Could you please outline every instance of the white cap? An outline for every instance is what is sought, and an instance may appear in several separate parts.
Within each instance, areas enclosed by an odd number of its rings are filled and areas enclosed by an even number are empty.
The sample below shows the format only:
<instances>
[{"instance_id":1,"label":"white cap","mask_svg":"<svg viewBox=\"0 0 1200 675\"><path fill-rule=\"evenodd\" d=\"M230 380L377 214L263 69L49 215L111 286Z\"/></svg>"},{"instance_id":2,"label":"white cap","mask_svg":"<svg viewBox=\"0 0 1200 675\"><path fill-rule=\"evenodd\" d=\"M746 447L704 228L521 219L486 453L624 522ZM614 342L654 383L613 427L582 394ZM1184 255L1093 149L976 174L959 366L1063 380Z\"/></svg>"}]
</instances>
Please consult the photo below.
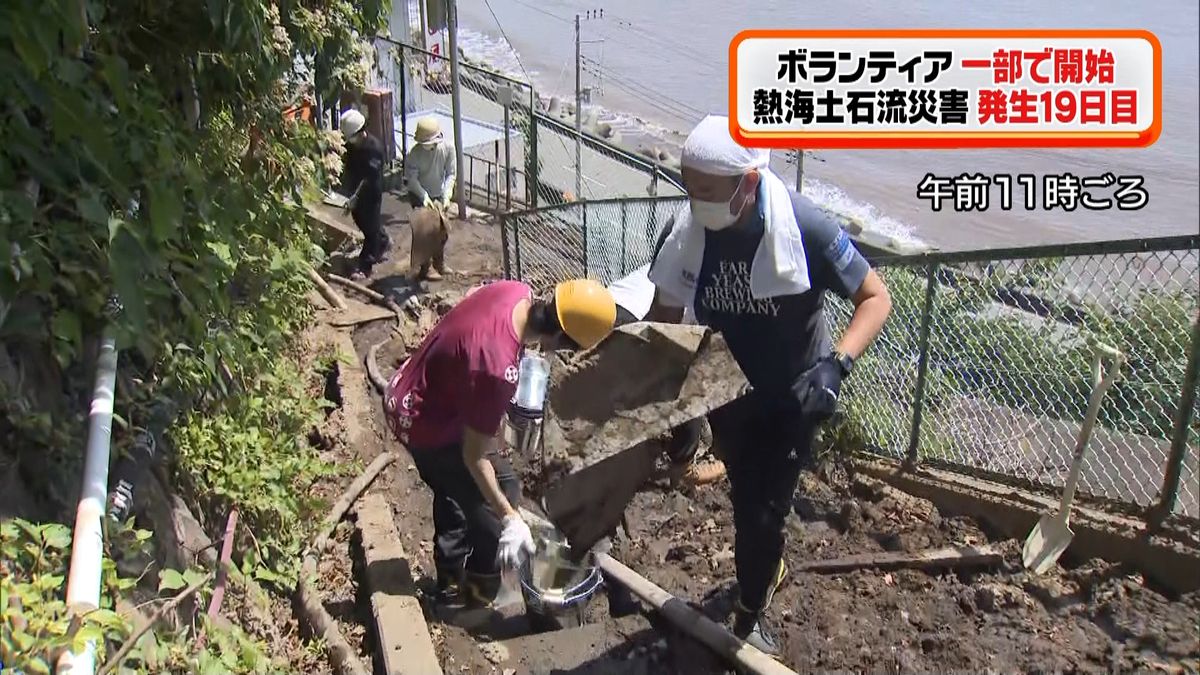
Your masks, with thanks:
<instances>
[{"instance_id":1,"label":"white cap","mask_svg":"<svg viewBox=\"0 0 1200 675\"><path fill-rule=\"evenodd\" d=\"M340 117L339 126L343 138L348 139L362 130L366 122L365 118L362 113L353 109L345 111Z\"/></svg>"}]
</instances>

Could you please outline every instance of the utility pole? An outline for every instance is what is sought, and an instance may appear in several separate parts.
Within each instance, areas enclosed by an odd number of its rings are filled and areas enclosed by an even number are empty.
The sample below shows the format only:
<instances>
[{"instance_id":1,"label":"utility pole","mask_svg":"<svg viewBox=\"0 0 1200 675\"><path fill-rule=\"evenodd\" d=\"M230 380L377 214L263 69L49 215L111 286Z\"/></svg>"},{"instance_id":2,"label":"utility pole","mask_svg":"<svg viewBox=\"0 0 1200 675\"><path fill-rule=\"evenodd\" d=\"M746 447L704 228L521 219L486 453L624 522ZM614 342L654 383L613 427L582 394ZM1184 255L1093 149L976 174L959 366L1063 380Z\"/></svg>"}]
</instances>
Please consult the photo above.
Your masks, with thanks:
<instances>
[{"instance_id":1,"label":"utility pole","mask_svg":"<svg viewBox=\"0 0 1200 675\"><path fill-rule=\"evenodd\" d=\"M802 193L803 167L804 161L804 150L796 149L796 190L797 194Z\"/></svg>"},{"instance_id":2,"label":"utility pole","mask_svg":"<svg viewBox=\"0 0 1200 675\"><path fill-rule=\"evenodd\" d=\"M458 210L458 218L466 219L465 186L464 150L462 146L462 117L460 83L459 54L457 44L457 17L456 0L446 0L447 18L451 71L451 84L456 175L455 184L455 200Z\"/></svg>"},{"instance_id":3,"label":"utility pole","mask_svg":"<svg viewBox=\"0 0 1200 675\"><path fill-rule=\"evenodd\" d=\"M582 105L581 82L581 51L580 14L575 14L575 121L576 143L576 199L582 199L582 168L581 164L582 148Z\"/></svg>"}]
</instances>

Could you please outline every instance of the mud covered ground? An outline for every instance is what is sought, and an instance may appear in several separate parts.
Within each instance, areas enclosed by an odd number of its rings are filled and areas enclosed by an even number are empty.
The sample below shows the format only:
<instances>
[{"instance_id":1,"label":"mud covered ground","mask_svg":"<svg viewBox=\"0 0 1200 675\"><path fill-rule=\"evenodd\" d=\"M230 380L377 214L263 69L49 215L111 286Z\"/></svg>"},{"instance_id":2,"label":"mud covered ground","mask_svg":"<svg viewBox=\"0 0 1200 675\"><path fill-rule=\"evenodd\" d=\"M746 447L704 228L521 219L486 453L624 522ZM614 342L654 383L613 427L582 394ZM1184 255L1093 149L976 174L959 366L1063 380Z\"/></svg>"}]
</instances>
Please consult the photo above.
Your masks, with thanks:
<instances>
[{"instance_id":1,"label":"mud covered ground","mask_svg":"<svg viewBox=\"0 0 1200 675\"><path fill-rule=\"evenodd\" d=\"M924 672L953 670L1014 672L1080 670L1143 670L1192 671L1200 667L1197 619L1200 615L1200 595L1169 599L1148 586L1138 573L1097 560L1036 577L1020 566L1020 541L993 541L973 520L942 517L931 503L901 493L881 494L869 482L837 474L830 481L805 473L788 524L788 563L883 551L913 551L955 545L996 544L1005 554L1003 564L990 570L931 573L909 570L886 572L867 570L835 575L792 573L773 601L770 614L784 641L783 661L797 671ZM669 590L694 601L713 619L722 620L732 608L734 596L733 532L726 480L685 494L658 487L641 492L627 513L633 539L617 553L626 563Z\"/></svg>"},{"instance_id":2,"label":"mud covered ground","mask_svg":"<svg viewBox=\"0 0 1200 675\"><path fill-rule=\"evenodd\" d=\"M929 502L878 487L837 469L828 476L805 473L788 522L787 560L793 567L803 561L882 551L913 551L951 545L994 544L1006 553L1002 564L991 569L941 572L864 570L834 575L792 572L768 613L784 639L783 662L799 672L872 672L1195 671L1200 668L1200 596L1168 598L1146 584L1137 572L1094 560L1037 577L1027 574L1020 566L1020 541L994 541L972 520L943 517ZM609 620L603 595L588 610L588 627L538 641L518 637L529 630L517 607L493 616L446 614L426 599L423 604L445 673L720 673L726 670L700 647L655 624L651 615ZM663 479L648 484L627 509L630 538L617 541L615 557L719 621L725 621L734 600L733 528L726 481L682 492ZM450 266L465 273L414 291L397 278L408 262L404 210L388 200L394 256L374 274L373 286L401 301L415 292L461 291L479 281L501 276L498 225L457 223L446 257ZM414 573L424 591L432 591L430 496L406 455L374 487L390 496L405 549L415 558ZM393 327L386 320L361 327L353 337L360 359L371 345L385 340L378 362L386 378L420 338L410 327L401 338L388 340ZM372 419L358 421L372 429L379 447L353 450L352 455L368 458L390 444L378 405L372 407ZM328 569L328 580L347 579L328 599L353 597L353 582L347 570ZM566 670L553 670L549 665L573 649L591 654Z\"/></svg>"}]
</instances>

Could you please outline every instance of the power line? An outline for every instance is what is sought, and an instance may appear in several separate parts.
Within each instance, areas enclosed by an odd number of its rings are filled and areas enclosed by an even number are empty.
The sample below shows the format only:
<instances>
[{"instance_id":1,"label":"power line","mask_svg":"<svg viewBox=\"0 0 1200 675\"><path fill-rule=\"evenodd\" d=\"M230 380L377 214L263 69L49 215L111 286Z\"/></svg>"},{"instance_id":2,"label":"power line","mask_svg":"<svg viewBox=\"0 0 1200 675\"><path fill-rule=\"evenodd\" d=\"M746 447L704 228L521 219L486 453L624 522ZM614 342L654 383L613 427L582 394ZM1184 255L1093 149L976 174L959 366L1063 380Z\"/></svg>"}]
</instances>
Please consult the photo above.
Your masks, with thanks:
<instances>
[{"instance_id":1,"label":"power line","mask_svg":"<svg viewBox=\"0 0 1200 675\"><path fill-rule=\"evenodd\" d=\"M623 29L642 38L652 40L656 43L655 46L665 48L692 59L709 68L713 67L709 61L709 56L685 44L673 40L665 35L642 28L631 21L618 15L614 15L609 11L609 15L613 17L613 24L618 28Z\"/></svg>"},{"instance_id":2,"label":"power line","mask_svg":"<svg viewBox=\"0 0 1200 675\"><path fill-rule=\"evenodd\" d=\"M558 21L569 24L573 24L573 19L563 17L521 0L511 0L512 2L526 7Z\"/></svg>"},{"instance_id":3,"label":"power line","mask_svg":"<svg viewBox=\"0 0 1200 675\"><path fill-rule=\"evenodd\" d=\"M502 36L509 48L522 71L527 81L532 86L531 78L522 61L518 52L507 35L496 14L490 4L490 0L484 0L485 4L497 26Z\"/></svg>"},{"instance_id":4,"label":"power line","mask_svg":"<svg viewBox=\"0 0 1200 675\"><path fill-rule=\"evenodd\" d=\"M690 121L704 116L705 112L691 105L660 93L656 88L626 75L614 72L591 59L585 58L585 62L592 66L595 73L602 74L610 78L619 86L637 97L645 99L658 109L671 114L685 121Z\"/></svg>"}]
</instances>

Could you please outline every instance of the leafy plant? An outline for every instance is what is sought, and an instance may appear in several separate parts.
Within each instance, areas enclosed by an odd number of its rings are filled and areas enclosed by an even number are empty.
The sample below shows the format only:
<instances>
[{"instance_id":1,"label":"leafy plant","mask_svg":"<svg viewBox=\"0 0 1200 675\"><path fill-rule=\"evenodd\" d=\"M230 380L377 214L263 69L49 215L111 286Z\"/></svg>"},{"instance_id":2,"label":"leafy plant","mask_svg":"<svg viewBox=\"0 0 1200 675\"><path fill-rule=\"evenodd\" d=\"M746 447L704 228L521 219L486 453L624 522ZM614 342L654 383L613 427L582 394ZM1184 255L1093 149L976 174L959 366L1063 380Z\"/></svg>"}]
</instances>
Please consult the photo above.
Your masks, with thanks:
<instances>
[{"instance_id":1,"label":"leafy plant","mask_svg":"<svg viewBox=\"0 0 1200 675\"><path fill-rule=\"evenodd\" d=\"M123 640L130 630L127 621L113 611L113 594L131 586L131 580L118 579L112 562L106 559L103 569L103 593L100 608L87 612L74 622L65 602L65 582L71 543L71 529L58 523L36 524L19 518L0 523L0 663L16 672L50 673L58 654L65 650L80 653L89 641L95 642L102 656L106 640Z\"/></svg>"},{"instance_id":2,"label":"leafy plant","mask_svg":"<svg viewBox=\"0 0 1200 675\"><path fill-rule=\"evenodd\" d=\"M235 505L243 522L259 534L249 547L244 562L246 572L266 581L294 581L300 549L321 504L310 496L310 488L317 478L337 474L338 468L320 460L315 449L306 441L306 434L323 418L322 401L314 398L307 390L308 379L290 361L281 360L249 382L243 394L225 401L212 410L194 413L171 432L178 454L177 469L184 492L208 513L225 513Z\"/></svg>"}]
</instances>

